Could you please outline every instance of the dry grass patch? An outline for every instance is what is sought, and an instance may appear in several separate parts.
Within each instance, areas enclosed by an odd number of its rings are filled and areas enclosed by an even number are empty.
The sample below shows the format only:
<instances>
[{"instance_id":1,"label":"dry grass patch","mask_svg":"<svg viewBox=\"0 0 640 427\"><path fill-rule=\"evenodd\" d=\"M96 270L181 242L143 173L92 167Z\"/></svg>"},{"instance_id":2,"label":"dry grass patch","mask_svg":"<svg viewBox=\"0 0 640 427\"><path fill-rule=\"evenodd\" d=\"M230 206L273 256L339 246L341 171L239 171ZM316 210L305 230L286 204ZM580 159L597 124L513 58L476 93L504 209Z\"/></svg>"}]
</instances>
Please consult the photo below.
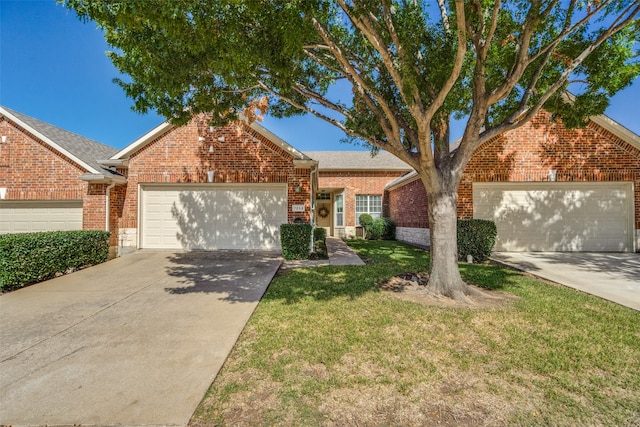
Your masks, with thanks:
<instances>
[{"instance_id":1,"label":"dry grass patch","mask_svg":"<svg viewBox=\"0 0 640 427\"><path fill-rule=\"evenodd\" d=\"M274 280L191 422L192 426L320 425L324 426L525 425L594 425L633 426L640 418L640 313L572 290L541 282L508 269L489 265L460 265L465 279L480 286L491 295L500 295L499 302L473 308L436 305L398 298L398 293L379 287L393 277L428 266L428 253L393 242L353 242L354 247L369 261L366 266L322 267L287 271Z\"/></svg>"}]
</instances>

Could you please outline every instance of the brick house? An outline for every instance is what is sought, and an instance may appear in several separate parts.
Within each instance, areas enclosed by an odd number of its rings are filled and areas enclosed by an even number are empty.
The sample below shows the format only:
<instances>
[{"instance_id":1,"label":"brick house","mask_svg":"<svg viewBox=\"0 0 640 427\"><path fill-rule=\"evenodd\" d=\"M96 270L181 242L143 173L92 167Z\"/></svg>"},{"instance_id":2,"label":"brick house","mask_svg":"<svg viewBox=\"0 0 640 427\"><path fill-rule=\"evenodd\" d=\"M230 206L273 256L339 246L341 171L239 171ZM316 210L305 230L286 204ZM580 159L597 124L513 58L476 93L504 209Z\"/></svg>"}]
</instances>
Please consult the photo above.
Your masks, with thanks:
<instances>
[{"instance_id":1,"label":"brick house","mask_svg":"<svg viewBox=\"0 0 640 427\"><path fill-rule=\"evenodd\" d=\"M563 125L552 120L550 114L542 111L528 124L499 136L479 147L466 167L459 187L458 214L459 218L479 218L495 220L498 230L495 251L615 251L632 252L640 249L640 137L606 116L592 117L585 128L568 130ZM412 172L387 184L385 194L388 201L386 214L397 223L397 239L427 246L429 240L429 225L425 190L416 173Z\"/></svg>"},{"instance_id":2,"label":"brick house","mask_svg":"<svg viewBox=\"0 0 640 427\"><path fill-rule=\"evenodd\" d=\"M354 151L317 151L304 153L318 162L318 190L315 194L315 206L314 210L316 225L327 230L328 235L342 237L349 237L359 234L358 219L361 214L368 213L375 218L381 216L384 210L384 204L386 200L383 196L385 187L390 181L412 171L411 167L387 152L380 152L373 157L370 152Z\"/></svg>"},{"instance_id":3,"label":"brick house","mask_svg":"<svg viewBox=\"0 0 640 427\"><path fill-rule=\"evenodd\" d=\"M311 196L317 163L257 123L248 124L240 121L218 128L209 127L206 116L200 114L185 126L177 127L165 122L101 163L126 176L128 182L114 188L111 216L112 229L117 230L118 247L124 248L191 249L280 249L279 225L299 219L307 222L311 220Z\"/></svg>"},{"instance_id":4,"label":"brick house","mask_svg":"<svg viewBox=\"0 0 640 427\"><path fill-rule=\"evenodd\" d=\"M373 157L367 152L300 152L257 123L238 122L212 129L202 114L181 128L163 123L120 151L0 106L0 233L66 229L106 229L112 231L111 245L114 253L142 248L173 249L279 249L279 224L298 220L309 221L327 229L330 235L345 237L356 235L360 213L389 216L397 223L397 239L425 246L430 242L425 191L412 168L384 151ZM640 249L640 137L605 116L593 117L584 129L567 130L543 111L531 122L482 145L469 162L459 188L458 215L463 218L485 218L494 220L498 227L497 251L634 251Z\"/></svg>"},{"instance_id":5,"label":"brick house","mask_svg":"<svg viewBox=\"0 0 640 427\"><path fill-rule=\"evenodd\" d=\"M1 170L0 233L73 229L106 229L112 232L111 242L112 254L138 248L191 249L280 249L279 225L299 218L306 222L312 220L311 193L317 186L314 182L317 163L256 123L249 124L239 121L220 128L210 128L204 115L197 116L187 125L178 127L163 123L120 151L108 147L8 109L1 108L0 128L3 138L0 147ZM68 225L56 220L41 221L43 217L67 218Z\"/></svg>"},{"instance_id":6,"label":"brick house","mask_svg":"<svg viewBox=\"0 0 640 427\"><path fill-rule=\"evenodd\" d=\"M104 168L95 159L107 158L115 153L115 149L4 107L0 107L0 233L12 233L38 231L87 229L105 230L106 214L105 183L125 183L125 178ZM100 184L95 180L86 180L89 176L100 177Z\"/></svg>"}]
</instances>

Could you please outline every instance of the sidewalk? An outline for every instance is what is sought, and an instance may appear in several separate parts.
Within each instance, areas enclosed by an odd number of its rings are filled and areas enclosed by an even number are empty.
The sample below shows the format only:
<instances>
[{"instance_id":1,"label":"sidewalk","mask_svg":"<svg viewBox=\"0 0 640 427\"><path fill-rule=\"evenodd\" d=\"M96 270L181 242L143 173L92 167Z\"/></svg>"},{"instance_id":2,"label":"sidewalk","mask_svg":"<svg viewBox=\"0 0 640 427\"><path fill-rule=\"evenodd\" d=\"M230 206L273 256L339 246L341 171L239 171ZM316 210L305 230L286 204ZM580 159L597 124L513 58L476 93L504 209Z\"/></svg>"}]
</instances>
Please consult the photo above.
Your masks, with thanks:
<instances>
[{"instance_id":1,"label":"sidewalk","mask_svg":"<svg viewBox=\"0 0 640 427\"><path fill-rule=\"evenodd\" d=\"M326 237L325 242L329 259L325 260L296 260L284 261L279 269L284 270L294 268L313 267L331 265L338 265L342 266L347 265L366 265L358 256L342 239L334 237Z\"/></svg>"},{"instance_id":2,"label":"sidewalk","mask_svg":"<svg viewBox=\"0 0 640 427\"><path fill-rule=\"evenodd\" d=\"M327 251L329 258L329 265L366 265L353 250L343 241L339 238L333 237L327 237L325 242L326 242Z\"/></svg>"}]
</instances>

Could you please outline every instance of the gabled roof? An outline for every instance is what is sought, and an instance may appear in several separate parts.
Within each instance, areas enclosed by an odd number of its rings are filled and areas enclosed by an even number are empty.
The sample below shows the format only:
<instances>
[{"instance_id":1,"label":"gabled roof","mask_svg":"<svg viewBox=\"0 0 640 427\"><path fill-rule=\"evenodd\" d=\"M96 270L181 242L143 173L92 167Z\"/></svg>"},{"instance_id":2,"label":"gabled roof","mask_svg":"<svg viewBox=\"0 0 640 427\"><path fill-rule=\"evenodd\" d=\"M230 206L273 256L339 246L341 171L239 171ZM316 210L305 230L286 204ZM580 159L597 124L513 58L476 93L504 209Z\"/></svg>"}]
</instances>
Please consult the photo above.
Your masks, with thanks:
<instances>
[{"instance_id":1,"label":"gabled roof","mask_svg":"<svg viewBox=\"0 0 640 427\"><path fill-rule=\"evenodd\" d=\"M110 176L115 174L103 168L97 161L98 159L107 158L113 155L118 150L98 142L57 127L50 124L2 106L0 106L0 117L6 117L35 136L42 141L85 169L92 174L97 174Z\"/></svg>"},{"instance_id":2,"label":"gabled roof","mask_svg":"<svg viewBox=\"0 0 640 427\"><path fill-rule=\"evenodd\" d=\"M319 161L319 170L366 170L389 171L410 171L413 169L404 162L386 151L380 151L373 157L369 151L313 151L304 153L314 160Z\"/></svg>"},{"instance_id":3,"label":"gabled roof","mask_svg":"<svg viewBox=\"0 0 640 427\"><path fill-rule=\"evenodd\" d=\"M103 164L121 162L125 163L130 156L154 141L157 138L175 128L176 127L168 122L164 122L159 125L130 144L118 152L112 155L109 159L110 161L102 162ZM271 132L256 122L247 125L255 131L283 149L285 151L291 154L295 160L308 161L313 160L276 135Z\"/></svg>"},{"instance_id":4,"label":"gabled roof","mask_svg":"<svg viewBox=\"0 0 640 427\"><path fill-rule=\"evenodd\" d=\"M609 117L605 115L589 116L589 120L637 149L640 150L640 136ZM410 182L419 178L418 174L414 171L397 178L385 185L385 189L389 190L395 187L407 184ZM450 151L454 151L460 146L461 139L459 139L450 144Z\"/></svg>"}]
</instances>

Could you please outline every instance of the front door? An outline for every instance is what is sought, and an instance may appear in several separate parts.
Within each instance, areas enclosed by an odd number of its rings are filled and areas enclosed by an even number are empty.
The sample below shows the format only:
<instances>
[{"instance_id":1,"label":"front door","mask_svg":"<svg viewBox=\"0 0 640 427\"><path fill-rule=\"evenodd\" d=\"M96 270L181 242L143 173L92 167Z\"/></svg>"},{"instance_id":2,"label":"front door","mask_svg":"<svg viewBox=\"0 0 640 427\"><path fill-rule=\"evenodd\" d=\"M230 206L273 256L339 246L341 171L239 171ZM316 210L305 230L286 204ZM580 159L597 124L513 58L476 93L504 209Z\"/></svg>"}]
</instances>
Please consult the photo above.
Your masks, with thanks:
<instances>
[{"instance_id":1,"label":"front door","mask_svg":"<svg viewBox=\"0 0 640 427\"><path fill-rule=\"evenodd\" d=\"M326 229L327 235L331 236L333 232L333 223L332 219L333 215L332 197L332 193L328 192L322 192L322 191L316 194L316 224L318 227L322 227Z\"/></svg>"}]
</instances>

